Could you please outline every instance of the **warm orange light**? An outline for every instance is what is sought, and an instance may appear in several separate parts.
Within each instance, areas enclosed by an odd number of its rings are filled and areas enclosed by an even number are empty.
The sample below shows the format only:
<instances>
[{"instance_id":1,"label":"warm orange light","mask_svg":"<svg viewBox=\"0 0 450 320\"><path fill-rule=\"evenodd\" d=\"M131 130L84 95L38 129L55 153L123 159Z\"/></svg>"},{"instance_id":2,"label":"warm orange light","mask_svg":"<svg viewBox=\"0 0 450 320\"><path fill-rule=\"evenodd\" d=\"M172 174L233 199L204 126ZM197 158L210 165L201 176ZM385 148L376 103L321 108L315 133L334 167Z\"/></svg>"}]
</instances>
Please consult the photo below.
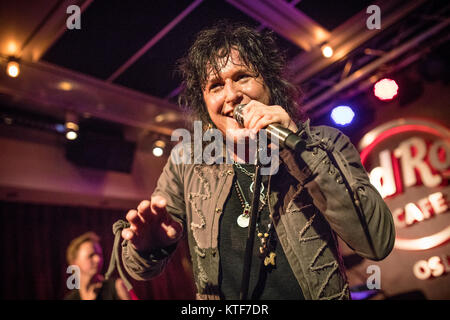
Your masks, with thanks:
<instances>
[{"instance_id":1,"label":"warm orange light","mask_svg":"<svg viewBox=\"0 0 450 320\"><path fill-rule=\"evenodd\" d=\"M7 54L13 56L11 55L15 55L18 50L18 47L16 43L17 42L11 41L7 44L6 48L7 52Z\"/></svg>"},{"instance_id":2,"label":"warm orange light","mask_svg":"<svg viewBox=\"0 0 450 320\"><path fill-rule=\"evenodd\" d=\"M8 76L13 77L13 78L18 76L20 72L20 68L18 62L14 61L9 61L7 64L6 71L8 75Z\"/></svg>"},{"instance_id":3,"label":"warm orange light","mask_svg":"<svg viewBox=\"0 0 450 320\"><path fill-rule=\"evenodd\" d=\"M65 123L67 129L70 130L77 131L79 130L79 126L75 122L69 121L67 123L66 121L66 125Z\"/></svg>"},{"instance_id":4,"label":"warm orange light","mask_svg":"<svg viewBox=\"0 0 450 320\"><path fill-rule=\"evenodd\" d=\"M63 81L59 83L58 86L59 89L64 91L68 91L72 90L73 87L71 83L66 81Z\"/></svg>"}]
</instances>

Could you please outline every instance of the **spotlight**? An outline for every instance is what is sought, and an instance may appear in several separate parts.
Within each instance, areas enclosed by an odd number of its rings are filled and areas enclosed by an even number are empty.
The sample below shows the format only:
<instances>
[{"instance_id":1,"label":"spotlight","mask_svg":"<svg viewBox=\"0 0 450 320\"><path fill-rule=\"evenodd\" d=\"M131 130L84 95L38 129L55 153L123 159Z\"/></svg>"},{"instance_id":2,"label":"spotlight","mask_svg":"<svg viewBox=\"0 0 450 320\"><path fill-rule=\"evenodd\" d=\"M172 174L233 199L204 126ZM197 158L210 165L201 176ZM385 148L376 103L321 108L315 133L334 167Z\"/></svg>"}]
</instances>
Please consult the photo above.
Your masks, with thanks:
<instances>
[{"instance_id":1,"label":"spotlight","mask_svg":"<svg viewBox=\"0 0 450 320\"><path fill-rule=\"evenodd\" d=\"M164 148L166 147L166 142L160 139L158 140L156 140L153 145L153 149L152 151L153 155L157 157L161 157L162 156L164 152Z\"/></svg>"},{"instance_id":2,"label":"spotlight","mask_svg":"<svg viewBox=\"0 0 450 320\"><path fill-rule=\"evenodd\" d=\"M55 130L60 133L64 133L66 130L66 128L64 124L58 123L59 124L55 124L54 127Z\"/></svg>"},{"instance_id":3,"label":"spotlight","mask_svg":"<svg viewBox=\"0 0 450 320\"><path fill-rule=\"evenodd\" d=\"M6 50L9 55L13 55L17 53L18 49L18 46L16 42L14 41L10 41L6 46Z\"/></svg>"},{"instance_id":4,"label":"spotlight","mask_svg":"<svg viewBox=\"0 0 450 320\"><path fill-rule=\"evenodd\" d=\"M375 83L374 88L374 95L379 99L383 101L391 100L398 94L398 90L399 88L397 84L394 80L386 78L385 78Z\"/></svg>"},{"instance_id":5,"label":"spotlight","mask_svg":"<svg viewBox=\"0 0 450 320\"><path fill-rule=\"evenodd\" d=\"M66 138L69 140L75 140L78 136L79 127L78 124L78 119L77 115L71 112L67 112L66 115L65 130L66 128Z\"/></svg>"},{"instance_id":6,"label":"spotlight","mask_svg":"<svg viewBox=\"0 0 450 320\"><path fill-rule=\"evenodd\" d=\"M329 58L333 55L333 51L332 47L328 45L323 45L321 49L322 49L322 53L325 58Z\"/></svg>"},{"instance_id":7,"label":"spotlight","mask_svg":"<svg viewBox=\"0 0 450 320\"><path fill-rule=\"evenodd\" d=\"M61 82L56 86L61 90L64 91L71 91L73 87L73 85L69 82L65 81L63 81Z\"/></svg>"},{"instance_id":8,"label":"spotlight","mask_svg":"<svg viewBox=\"0 0 450 320\"><path fill-rule=\"evenodd\" d=\"M78 135L76 131L70 130L66 132L66 139L70 140L74 140L77 139Z\"/></svg>"},{"instance_id":9,"label":"spotlight","mask_svg":"<svg viewBox=\"0 0 450 320\"><path fill-rule=\"evenodd\" d=\"M77 125L76 123L72 121L67 121L69 122L66 122L65 126L67 130L78 131L79 129L78 123Z\"/></svg>"},{"instance_id":10,"label":"spotlight","mask_svg":"<svg viewBox=\"0 0 450 320\"><path fill-rule=\"evenodd\" d=\"M334 122L339 125L344 126L350 124L353 120L355 114L351 108L347 106L338 106L333 109L331 113L331 117Z\"/></svg>"},{"instance_id":11,"label":"spotlight","mask_svg":"<svg viewBox=\"0 0 450 320\"><path fill-rule=\"evenodd\" d=\"M14 78L18 76L20 72L20 68L19 64L16 60L12 59L10 59L7 64L6 71L7 75Z\"/></svg>"}]
</instances>

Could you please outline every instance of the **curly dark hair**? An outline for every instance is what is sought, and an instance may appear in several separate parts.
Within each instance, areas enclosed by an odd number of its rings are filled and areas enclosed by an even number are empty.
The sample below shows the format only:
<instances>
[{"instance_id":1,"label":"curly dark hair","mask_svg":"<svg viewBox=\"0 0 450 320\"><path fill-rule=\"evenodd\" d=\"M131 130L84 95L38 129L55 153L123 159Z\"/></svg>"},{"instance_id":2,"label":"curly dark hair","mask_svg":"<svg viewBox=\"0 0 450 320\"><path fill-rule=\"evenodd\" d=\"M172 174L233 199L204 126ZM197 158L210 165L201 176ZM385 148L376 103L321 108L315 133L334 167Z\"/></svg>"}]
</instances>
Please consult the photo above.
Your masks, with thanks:
<instances>
[{"instance_id":1,"label":"curly dark hair","mask_svg":"<svg viewBox=\"0 0 450 320\"><path fill-rule=\"evenodd\" d=\"M252 28L241 23L232 23L223 20L211 28L206 29L200 32L185 57L178 61L178 70L182 77L182 90L178 98L179 106L193 116L194 120L201 120L205 127L210 124L214 126L209 116L203 97L202 91L205 87L210 67L218 75L223 62L221 60L230 56L231 48L239 52L240 57L247 67L258 75L261 75L270 91L271 104L282 105L296 124L305 118L299 107L300 91L287 79L286 68L286 57L277 46L274 34L271 30L260 34Z\"/></svg>"}]
</instances>

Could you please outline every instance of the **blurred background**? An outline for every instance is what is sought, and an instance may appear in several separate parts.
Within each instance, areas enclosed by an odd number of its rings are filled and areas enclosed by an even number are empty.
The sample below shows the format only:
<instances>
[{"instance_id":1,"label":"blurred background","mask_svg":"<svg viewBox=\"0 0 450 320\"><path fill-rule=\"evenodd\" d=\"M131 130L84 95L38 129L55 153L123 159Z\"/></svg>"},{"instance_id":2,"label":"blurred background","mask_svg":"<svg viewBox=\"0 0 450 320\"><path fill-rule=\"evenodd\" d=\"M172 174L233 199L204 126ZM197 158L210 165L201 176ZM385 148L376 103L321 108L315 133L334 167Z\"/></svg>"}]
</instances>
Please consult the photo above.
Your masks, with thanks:
<instances>
[{"instance_id":1,"label":"blurred background","mask_svg":"<svg viewBox=\"0 0 450 320\"><path fill-rule=\"evenodd\" d=\"M186 117L176 105L181 80L174 71L177 60L184 55L198 31L222 19L248 23L258 30L273 30L288 59L288 70L303 93L302 107L314 125L331 125L343 131L359 149L366 169L393 212L397 233L396 247L388 258L380 262L367 261L355 255L342 243L353 299L450 299L450 293L450 217L448 207L450 151L449 128L450 123L449 6L447 1L429 0L349 1L315 0L209 0L151 1L87 0L83 1L45 0L29 1L1 1L0 8L0 166L1 272L0 299L61 299L67 291L65 250L71 239L91 229L101 235L107 269L113 243L112 224L152 193L173 144L170 140L172 130L186 127ZM163 275L148 282L132 281L139 299L193 299L194 289L188 253L183 242Z\"/></svg>"}]
</instances>

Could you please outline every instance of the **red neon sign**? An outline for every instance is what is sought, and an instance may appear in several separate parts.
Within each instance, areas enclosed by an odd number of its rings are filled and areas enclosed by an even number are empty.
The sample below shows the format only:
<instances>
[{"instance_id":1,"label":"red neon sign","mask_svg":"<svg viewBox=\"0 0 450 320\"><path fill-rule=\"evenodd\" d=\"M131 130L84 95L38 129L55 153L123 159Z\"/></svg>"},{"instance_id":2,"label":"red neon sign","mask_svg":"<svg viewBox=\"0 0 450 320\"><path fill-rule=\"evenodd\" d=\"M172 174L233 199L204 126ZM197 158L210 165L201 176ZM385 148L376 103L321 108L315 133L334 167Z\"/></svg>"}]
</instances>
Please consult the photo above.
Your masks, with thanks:
<instances>
[{"instance_id":1,"label":"red neon sign","mask_svg":"<svg viewBox=\"0 0 450 320\"><path fill-rule=\"evenodd\" d=\"M447 148L450 141L450 135L447 129L435 124L430 124L421 120L398 120L389 123L368 133L362 140L360 148L362 150L360 155L363 166L369 154L373 151L376 146L390 138L401 133L410 132L419 132L433 135L440 138ZM448 206L445 201L442 193L438 192L429 196L432 203L426 198L419 200L417 205L414 203L409 203L403 208L399 208L393 211L394 220L397 227L402 227L431 218L433 212L438 214L448 211ZM445 226L443 230L428 236L415 239L405 239L396 237L395 248L403 250L424 250L432 248L442 244L450 240L450 226ZM402 188L403 184L399 166L399 162L393 153L384 153L384 161L388 161L390 166L389 177L396 184L384 193L380 192L383 197L390 196L403 192ZM441 165L441 170L442 178L432 174L428 174L428 183L434 183L434 187L444 178L449 176L448 164L444 169ZM432 150L436 153L434 161L441 161L446 164L448 160L443 157L443 153L436 147ZM375 169L382 171L383 168L378 167L371 171L377 173ZM450 153L445 153L448 158ZM410 156L414 152L410 150ZM408 186L414 185L410 182ZM416 141L421 141L417 137ZM430 152L428 148L426 152ZM382 182L382 174L380 179Z\"/></svg>"}]
</instances>

